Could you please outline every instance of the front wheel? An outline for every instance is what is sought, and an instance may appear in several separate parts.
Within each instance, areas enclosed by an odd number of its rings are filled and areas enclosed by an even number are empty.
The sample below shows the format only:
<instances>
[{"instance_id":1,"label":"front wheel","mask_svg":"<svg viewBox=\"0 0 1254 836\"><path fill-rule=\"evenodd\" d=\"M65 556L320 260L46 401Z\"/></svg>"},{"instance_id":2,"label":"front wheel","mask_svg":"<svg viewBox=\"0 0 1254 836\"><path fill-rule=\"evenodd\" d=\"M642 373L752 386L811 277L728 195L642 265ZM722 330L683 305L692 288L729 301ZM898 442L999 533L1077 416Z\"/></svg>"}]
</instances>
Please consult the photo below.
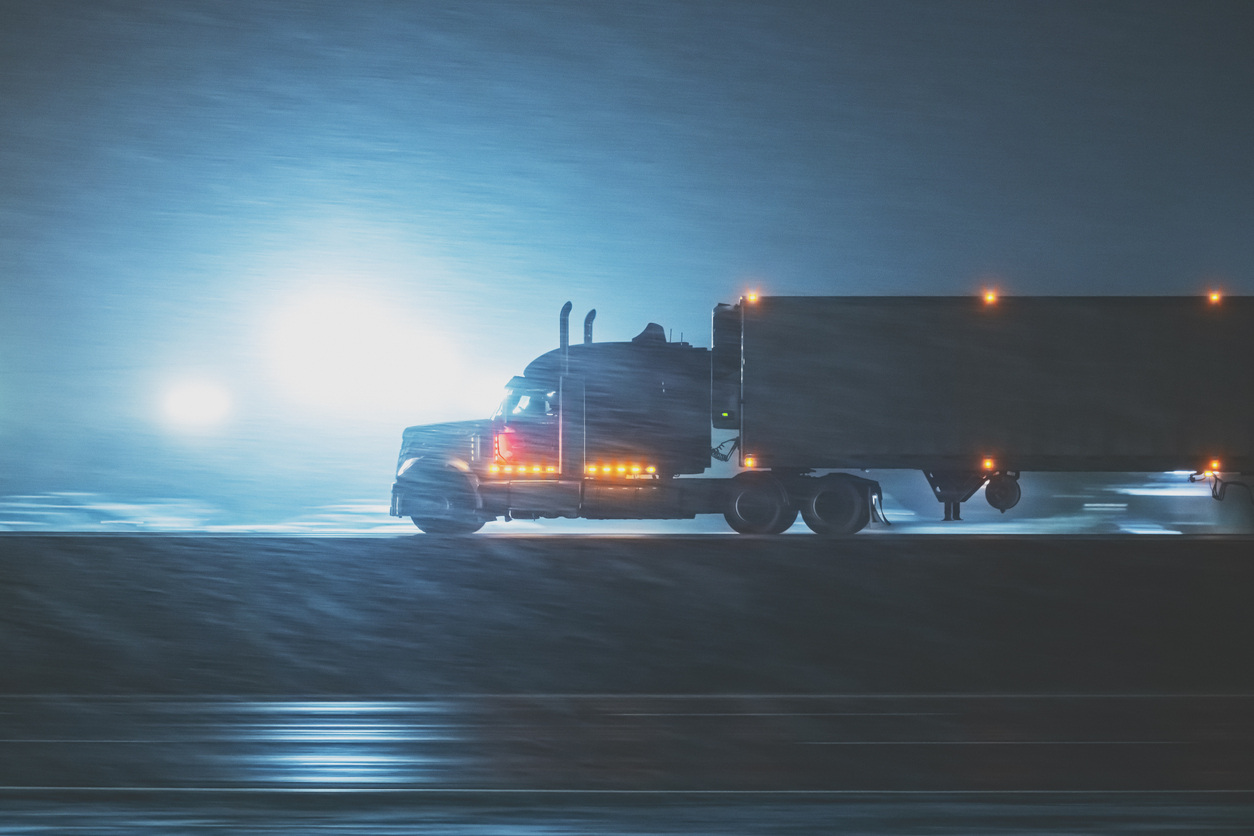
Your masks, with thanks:
<instances>
[{"instance_id":1,"label":"front wheel","mask_svg":"<svg viewBox=\"0 0 1254 836\"><path fill-rule=\"evenodd\" d=\"M423 499L421 511L410 517L416 527L427 534L471 534L483 528L484 522L478 515L479 498L477 488L471 476L451 468L439 469L433 468L416 475L416 480L420 482Z\"/></svg>"},{"instance_id":2,"label":"front wheel","mask_svg":"<svg viewBox=\"0 0 1254 836\"><path fill-rule=\"evenodd\" d=\"M790 527L797 517L797 510L782 483L770 473L758 472L741 473L733 479L726 500L724 514L726 521L736 532L744 534L778 534Z\"/></svg>"},{"instance_id":3,"label":"front wheel","mask_svg":"<svg viewBox=\"0 0 1254 836\"><path fill-rule=\"evenodd\" d=\"M411 516L411 520L420 531L429 534L472 534L483 527L485 521L470 519L442 519L434 517L423 518L418 516Z\"/></svg>"}]
</instances>

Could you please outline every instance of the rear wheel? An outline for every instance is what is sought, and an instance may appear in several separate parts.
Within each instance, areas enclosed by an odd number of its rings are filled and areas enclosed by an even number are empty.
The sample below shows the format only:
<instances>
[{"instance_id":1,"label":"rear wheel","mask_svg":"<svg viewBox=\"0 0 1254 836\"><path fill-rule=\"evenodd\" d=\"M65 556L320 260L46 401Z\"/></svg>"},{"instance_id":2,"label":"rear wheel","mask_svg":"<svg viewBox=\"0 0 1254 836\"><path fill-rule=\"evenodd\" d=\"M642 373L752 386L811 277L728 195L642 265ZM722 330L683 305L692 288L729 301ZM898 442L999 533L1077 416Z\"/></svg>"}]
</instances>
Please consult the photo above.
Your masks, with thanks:
<instances>
[{"instance_id":1,"label":"rear wheel","mask_svg":"<svg viewBox=\"0 0 1254 836\"><path fill-rule=\"evenodd\" d=\"M797 511L782 483L770 473L752 472L739 474L732 481L725 505L724 516L729 525L738 533L749 534L777 534L787 529L796 519Z\"/></svg>"},{"instance_id":2,"label":"rear wheel","mask_svg":"<svg viewBox=\"0 0 1254 836\"><path fill-rule=\"evenodd\" d=\"M849 477L837 473L817 479L812 490L807 493L801 505L801 514L805 522L815 533L826 536L842 536L854 534L866 526L870 520L870 511L866 489Z\"/></svg>"},{"instance_id":3,"label":"rear wheel","mask_svg":"<svg viewBox=\"0 0 1254 836\"><path fill-rule=\"evenodd\" d=\"M422 512L411 516L411 520L421 531L431 534L468 534L478 531L485 523L477 514L479 503L477 488L469 475L451 468L432 468L416 475L416 480L421 483L424 500Z\"/></svg>"}]
</instances>

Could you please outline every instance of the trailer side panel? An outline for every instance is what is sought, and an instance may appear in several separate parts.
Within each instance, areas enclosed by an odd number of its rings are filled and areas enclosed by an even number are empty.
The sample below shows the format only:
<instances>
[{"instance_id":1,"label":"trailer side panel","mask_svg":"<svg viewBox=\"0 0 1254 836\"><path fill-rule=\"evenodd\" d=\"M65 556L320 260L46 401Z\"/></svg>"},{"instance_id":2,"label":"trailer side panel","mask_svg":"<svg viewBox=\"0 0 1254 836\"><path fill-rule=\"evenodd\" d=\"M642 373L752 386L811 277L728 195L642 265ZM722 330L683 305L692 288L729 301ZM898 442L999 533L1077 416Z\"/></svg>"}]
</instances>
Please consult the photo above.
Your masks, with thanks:
<instances>
[{"instance_id":1,"label":"trailer side panel","mask_svg":"<svg viewBox=\"0 0 1254 836\"><path fill-rule=\"evenodd\" d=\"M1254 298L1227 298L1216 304L1203 297L1004 297L991 304L978 297L766 297L743 303L741 448L762 468L981 467L984 459L994 458L998 470L1162 470L1199 467L1217 457L1225 470L1254 470L1254 378L1248 368L1254 352Z\"/></svg>"}]
</instances>

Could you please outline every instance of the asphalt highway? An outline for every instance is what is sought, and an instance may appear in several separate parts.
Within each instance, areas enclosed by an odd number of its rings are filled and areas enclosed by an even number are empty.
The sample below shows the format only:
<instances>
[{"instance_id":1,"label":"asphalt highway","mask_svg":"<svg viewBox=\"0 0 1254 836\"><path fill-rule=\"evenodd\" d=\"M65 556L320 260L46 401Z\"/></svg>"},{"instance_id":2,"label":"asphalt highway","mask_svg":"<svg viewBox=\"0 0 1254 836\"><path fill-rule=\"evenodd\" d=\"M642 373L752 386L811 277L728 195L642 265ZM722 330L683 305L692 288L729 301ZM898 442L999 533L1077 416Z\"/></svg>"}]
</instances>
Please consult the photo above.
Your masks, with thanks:
<instances>
[{"instance_id":1,"label":"asphalt highway","mask_svg":"<svg viewBox=\"0 0 1254 836\"><path fill-rule=\"evenodd\" d=\"M545 833L863 833L1254 832L1254 607L1254 540L1237 537L852 537L425 537L315 538L3 535L0 543L0 833L116 832Z\"/></svg>"}]
</instances>

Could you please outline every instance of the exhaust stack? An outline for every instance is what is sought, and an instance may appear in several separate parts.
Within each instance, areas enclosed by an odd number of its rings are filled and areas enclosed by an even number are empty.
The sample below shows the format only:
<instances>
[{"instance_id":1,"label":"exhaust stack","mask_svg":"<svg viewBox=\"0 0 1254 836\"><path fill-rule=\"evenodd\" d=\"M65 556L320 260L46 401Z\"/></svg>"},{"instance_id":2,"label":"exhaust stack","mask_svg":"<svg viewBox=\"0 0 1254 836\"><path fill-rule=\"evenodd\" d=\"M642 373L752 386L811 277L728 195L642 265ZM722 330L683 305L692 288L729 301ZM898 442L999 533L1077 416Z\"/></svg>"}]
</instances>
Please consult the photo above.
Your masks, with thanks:
<instances>
[{"instance_id":1,"label":"exhaust stack","mask_svg":"<svg viewBox=\"0 0 1254 836\"><path fill-rule=\"evenodd\" d=\"M559 327L559 345L562 352L563 374L569 373L569 316L573 307L571 302L567 301L561 309Z\"/></svg>"},{"instance_id":2,"label":"exhaust stack","mask_svg":"<svg viewBox=\"0 0 1254 836\"><path fill-rule=\"evenodd\" d=\"M588 313L584 321L584 344L591 344L593 341L593 322L596 316L596 310L592 309Z\"/></svg>"}]
</instances>

